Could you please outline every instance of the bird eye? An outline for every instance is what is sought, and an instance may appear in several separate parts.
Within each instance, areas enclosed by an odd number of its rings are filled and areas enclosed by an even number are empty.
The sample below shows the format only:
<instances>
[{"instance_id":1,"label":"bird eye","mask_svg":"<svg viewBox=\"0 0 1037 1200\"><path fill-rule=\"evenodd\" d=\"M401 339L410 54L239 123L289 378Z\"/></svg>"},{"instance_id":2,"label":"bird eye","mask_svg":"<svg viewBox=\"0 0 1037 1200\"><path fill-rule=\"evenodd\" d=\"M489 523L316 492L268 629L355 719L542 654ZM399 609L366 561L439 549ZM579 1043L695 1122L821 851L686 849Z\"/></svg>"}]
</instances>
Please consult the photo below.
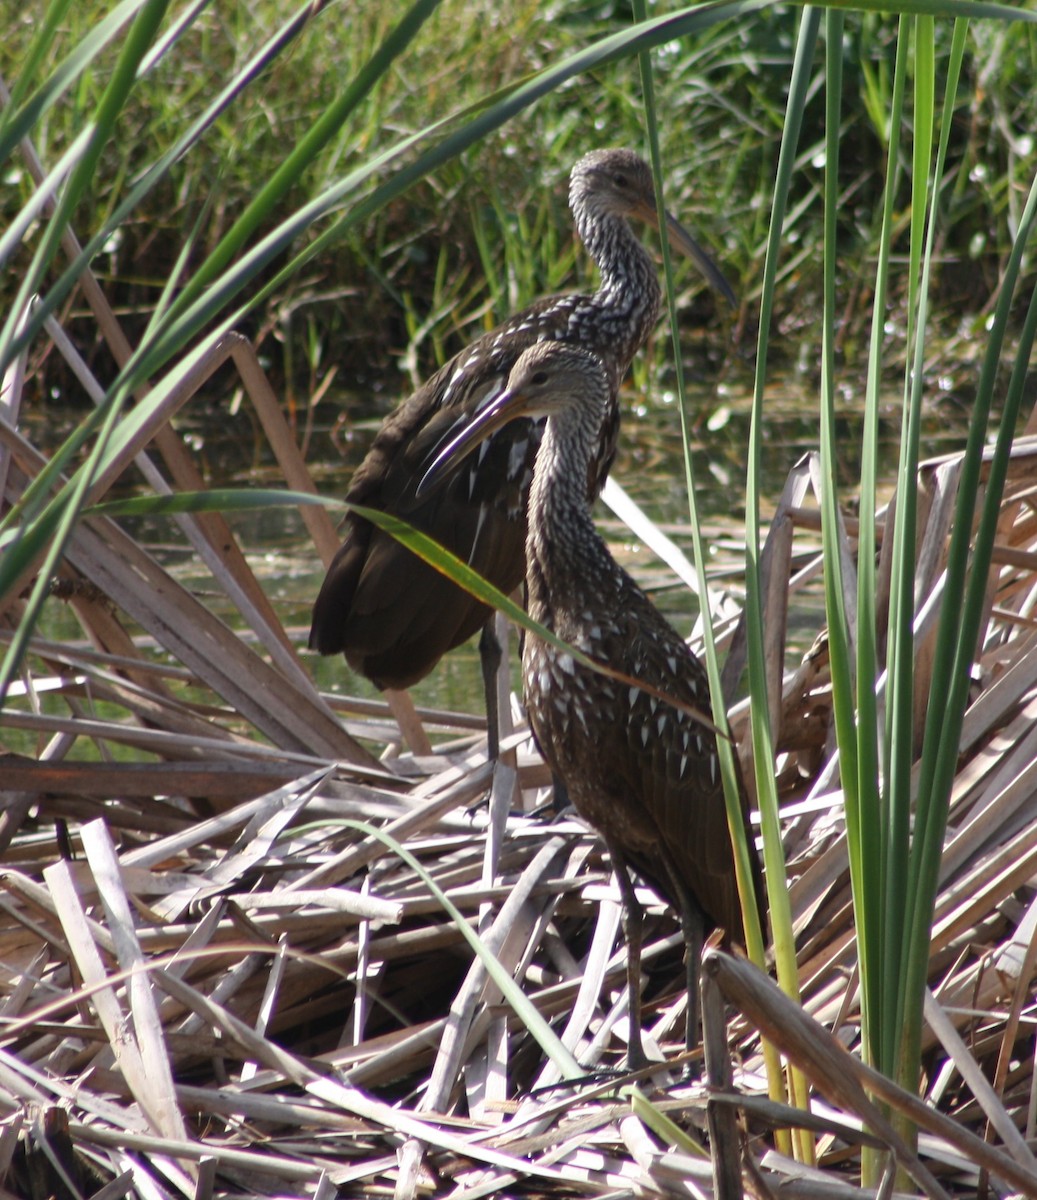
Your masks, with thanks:
<instances>
[{"instance_id":1,"label":"bird eye","mask_svg":"<svg viewBox=\"0 0 1037 1200\"><path fill-rule=\"evenodd\" d=\"M533 375L531 379L531 384L540 385L547 383L549 379L549 375L546 371L540 370Z\"/></svg>"},{"instance_id":2,"label":"bird eye","mask_svg":"<svg viewBox=\"0 0 1037 1200\"><path fill-rule=\"evenodd\" d=\"M619 188L624 189L628 186L628 182L627 178L624 174L620 173L613 176L613 183Z\"/></svg>"}]
</instances>

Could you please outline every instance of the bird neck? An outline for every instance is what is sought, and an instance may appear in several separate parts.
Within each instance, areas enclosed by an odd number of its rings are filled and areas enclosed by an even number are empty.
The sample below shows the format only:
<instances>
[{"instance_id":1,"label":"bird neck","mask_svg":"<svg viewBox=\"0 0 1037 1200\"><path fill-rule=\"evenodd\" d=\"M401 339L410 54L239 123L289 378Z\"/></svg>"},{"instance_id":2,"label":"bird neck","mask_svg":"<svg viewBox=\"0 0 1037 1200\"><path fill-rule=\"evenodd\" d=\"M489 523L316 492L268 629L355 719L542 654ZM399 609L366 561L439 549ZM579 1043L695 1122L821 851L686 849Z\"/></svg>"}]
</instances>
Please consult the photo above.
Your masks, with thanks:
<instances>
[{"instance_id":1,"label":"bird neck","mask_svg":"<svg viewBox=\"0 0 1037 1200\"><path fill-rule=\"evenodd\" d=\"M592 449L598 439L606 405L604 396L599 406L580 405L549 418L537 456L530 493L527 544L527 574L529 613L534 619L546 620L553 609L571 601L571 593L586 589L586 580L600 576L602 560L612 563L604 543L594 526L587 497L587 478Z\"/></svg>"},{"instance_id":2,"label":"bird neck","mask_svg":"<svg viewBox=\"0 0 1037 1200\"><path fill-rule=\"evenodd\" d=\"M636 331L637 345L641 344L656 321L662 298L661 289L651 256L632 230L626 218L614 215L592 215L578 202L574 209L577 231L599 272L601 282L593 300L614 315L624 317Z\"/></svg>"}]
</instances>

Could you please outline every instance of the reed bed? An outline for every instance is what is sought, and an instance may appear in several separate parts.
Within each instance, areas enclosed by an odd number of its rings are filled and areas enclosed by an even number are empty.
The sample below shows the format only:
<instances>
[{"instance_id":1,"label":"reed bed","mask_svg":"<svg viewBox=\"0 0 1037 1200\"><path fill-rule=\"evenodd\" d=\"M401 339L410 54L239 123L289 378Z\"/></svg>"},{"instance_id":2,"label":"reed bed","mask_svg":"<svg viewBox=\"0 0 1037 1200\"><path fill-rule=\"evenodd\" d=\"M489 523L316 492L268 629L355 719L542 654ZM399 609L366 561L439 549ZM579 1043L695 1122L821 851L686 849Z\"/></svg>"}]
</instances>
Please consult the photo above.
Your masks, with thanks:
<instances>
[{"instance_id":1,"label":"reed bed","mask_svg":"<svg viewBox=\"0 0 1037 1200\"><path fill-rule=\"evenodd\" d=\"M19 1197L196 1197L737 1195L831 1197L856 1194L861 1146L885 1144L914 1195L1036 1194L1033 977L1037 951L1037 824L1033 821L1037 725L1037 426L1013 447L957 772L931 947L922 1102L861 1066L852 910L824 628L802 660L785 652L787 619L821 572L816 461L796 466L771 522L764 562L772 720L803 1006L798 1008L748 963L710 948L703 976L706 1067L682 1061L681 935L673 918L647 890L646 1031L662 1062L639 1078L624 1077L624 961L618 896L597 838L570 812L559 813L516 701L501 764L487 764L484 735L469 714L418 712L405 733L388 707L320 694L225 520L212 512L176 516L244 627L235 632L123 530L117 518L93 508L75 527L50 604L67 604L83 635L60 643L36 636L4 711L0 831L0 1195ZM231 334L121 451L90 497L96 505L134 462L156 489L196 487L198 472L172 421L204 377L228 360L234 364L292 489L316 490L247 340ZM960 460L927 461L919 472L917 695L924 686ZM4 506L19 503L48 460L18 429L19 378L9 377L1 433ZM768 1098L760 1038L764 1034L813 1085L809 1115ZM715 611L730 684L744 659L739 590L727 567ZM324 508L303 509L317 554L328 560L337 536ZM875 514L880 614L887 604L889 532L884 509ZM791 1159L783 1130L808 1128L816 1164ZM889 1115L904 1114L922 1129L917 1152L899 1139ZM746 704L734 703L729 716L744 759ZM853 562L860 525L844 516L846 563ZM119 329L96 291L97 319L116 343ZM54 351L75 356L54 324ZM17 603L7 611L4 637L18 624Z\"/></svg>"},{"instance_id":2,"label":"reed bed","mask_svg":"<svg viewBox=\"0 0 1037 1200\"><path fill-rule=\"evenodd\" d=\"M205 6L188 6L170 27L161 0L143 0L66 43L62 2L39 15L10 95L2 81L4 162L18 153L23 199L0 249L11 268L0 367L0 1200L380 1196L789 1196L900 1195L1037 1196L1035 1056L1035 609L1037 424L1019 431L1037 308L1010 324L1013 295L1030 293L1027 244L1037 213L1024 116L1029 42L1000 32L1037 18L1024 8L915 2L894 29L865 17L854 52L841 6L805 8L779 59L791 68L784 120L753 65L732 115L739 139L687 138L685 92L668 125L684 140L723 148L731 169L712 206L726 219L737 176L768 199L771 223L734 237L748 263L743 330L760 300L744 545L711 569L703 630L713 695L727 700L734 742L760 799L779 990L764 971L710 944L703 958L703 1055L683 1060L682 940L674 919L646 890L645 1015L659 1066L624 1076L624 965L619 900L597 838L569 812L559 812L516 701L500 764L489 765L477 717L322 694L225 515L272 499L254 490L204 496L203 470L176 421L217 371L230 372L253 412L322 561L338 546L333 519L317 499L303 448L261 366L267 300L316 295L300 270L350 237L367 249L367 218L380 215L374 260L411 252L412 209L401 240L386 207L533 104L638 54L651 156L662 179L650 50L697 38L735 19L711 46L757 45L759 0L734 0L636 20L520 66L470 72L478 95L440 113L425 87L414 91L426 129L413 129L375 83L422 78L403 62L437 6L420 0L363 39L348 25L349 61L330 51L340 89L312 105L297 136L272 125L272 169L244 148L244 208L222 210L207 141L232 102L263 88L260 109L274 114L271 65L325 6L305 3L250 40L230 34L233 64L193 106L178 89L201 78L177 53ZM933 239L941 202L989 191L1012 236L987 325L966 455L917 464L933 265L956 244L977 306L994 286L973 284L971 224ZM839 165L868 158L846 142L843 67L857 65L887 172L865 245L878 243L873 303L856 282L851 308L872 311L859 500L852 513L837 492L836 372L837 288L840 212L864 227ZM818 260L816 237L802 241L800 187L825 201L820 359L820 456L798 463L758 539L768 351L777 290ZM187 226L163 247L159 286L105 294L89 266L141 229L184 163ZM879 506L873 462L888 298L906 296L908 349L897 504ZM569 283L570 256L551 238L508 235L492 305L513 310L512 276L533 294ZM61 446L38 445L21 418L25 395L46 395L45 370L55 363L98 408ZM389 265L394 310L434 313L407 337L415 353L445 315L483 304L441 252L428 304ZM974 160L1005 186L980 189L949 153L971 18L980 32L968 126L1000 131ZM154 500L179 527L207 578L193 591L137 539L124 516ZM606 498L680 580L705 592L706 578L610 490ZM515 192L496 188L491 222L472 215L482 274L493 278L492 233ZM805 655L790 651L789 627L817 611L822 583L828 620ZM133 115L161 64L162 121L141 124ZM907 213L897 184L912 131L908 244L893 238ZM42 606L67 606L79 631L45 636ZM623 76L594 75L642 132ZM776 174L756 163L767 125L782 129ZM818 85L825 93L823 133L799 135ZM420 45L440 79L457 74L434 35ZM542 247L549 278L513 252L527 241ZM68 145L44 138L64 98ZM128 164L109 193L98 174L107 157ZM689 467L689 513L696 564L703 561ZM215 198L211 230L193 207L197 194ZM247 109L225 128L233 145L252 124ZM795 1108L779 1092L778 1054L787 1066ZM568 156L572 140L525 133ZM984 453L993 410L1001 411L997 446ZM944 832L945 765L956 769ZM889 267L906 252L907 271L891 289ZM919 1091L915 1022L924 998ZM1006 388L1009 329L1019 346ZM314 194L291 199L315 166ZM680 79L705 78L693 53ZM925 935L937 857L935 920ZM314 56L294 60L312 82Z\"/></svg>"}]
</instances>

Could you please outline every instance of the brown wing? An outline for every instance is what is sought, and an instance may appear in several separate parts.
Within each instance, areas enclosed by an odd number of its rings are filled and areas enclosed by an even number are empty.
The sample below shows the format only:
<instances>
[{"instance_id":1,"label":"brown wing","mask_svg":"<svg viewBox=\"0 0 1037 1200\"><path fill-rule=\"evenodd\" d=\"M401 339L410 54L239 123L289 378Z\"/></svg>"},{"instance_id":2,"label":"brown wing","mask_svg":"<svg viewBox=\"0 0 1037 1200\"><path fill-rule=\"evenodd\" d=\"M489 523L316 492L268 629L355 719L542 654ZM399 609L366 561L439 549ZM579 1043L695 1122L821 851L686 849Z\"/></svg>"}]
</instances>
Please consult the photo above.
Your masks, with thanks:
<instances>
[{"instance_id":1,"label":"brown wing","mask_svg":"<svg viewBox=\"0 0 1037 1200\"><path fill-rule=\"evenodd\" d=\"M386 419L347 489L347 500L396 514L448 547L506 594L523 580L527 493L543 423L515 420L488 439L444 487L418 501L413 493L435 452L458 423L463 423L483 400L503 387L514 362L527 347L544 338L568 337L570 317L587 298L567 295L540 301L482 337L453 358ZM445 652L463 642L485 623L490 610L361 518L347 517L345 540L328 571L314 607L309 645L323 654L344 653L351 665L382 687L406 688L425 676ZM614 411L588 480L588 493L597 495L613 459L618 431L618 409Z\"/></svg>"},{"instance_id":2,"label":"brown wing","mask_svg":"<svg viewBox=\"0 0 1037 1200\"><path fill-rule=\"evenodd\" d=\"M507 594L519 585L524 573L525 497L540 432L531 422L516 422L500 431L443 487L418 502L413 492L434 452L450 432L488 394L503 386L515 352L501 353L489 337L480 340L436 374L385 421L347 491L347 500L396 514L445 545ZM446 651L462 643L485 623L489 610L388 536L352 514L345 521L346 536L327 573L314 608L309 645L324 654L343 652L352 666L382 687L407 687L424 677Z\"/></svg>"},{"instance_id":3,"label":"brown wing","mask_svg":"<svg viewBox=\"0 0 1037 1200\"><path fill-rule=\"evenodd\" d=\"M622 765L617 760L614 769L623 775L625 786L635 792L658 831L658 845L666 847L682 880L709 919L738 941L743 935L734 864L715 737L710 729L687 714L642 691L629 701ZM639 591L628 594L622 609L625 615L625 645L621 659L627 672L709 716L712 711L706 671L677 634ZM661 851L646 850L630 854L630 860L673 905L677 903Z\"/></svg>"},{"instance_id":4,"label":"brown wing","mask_svg":"<svg viewBox=\"0 0 1037 1200\"><path fill-rule=\"evenodd\" d=\"M347 537L331 565L314 607L310 645L323 653L344 652L351 665L382 687L406 687L423 678L445 652L466 640L487 621L489 610L392 538L355 515L347 518ZM419 504L413 500L413 485L422 472L407 474L395 470L378 497L365 496L363 502L394 513L436 538L507 594L521 582L524 571L525 524L520 480L515 480L513 511L468 500L471 477L467 471ZM512 456L527 453L513 440L490 446L486 456L496 477L501 479ZM431 422L421 431L434 446L439 441ZM410 444L406 457L422 460L422 447ZM360 490L350 488L350 499Z\"/></svg>"}]
</instances>

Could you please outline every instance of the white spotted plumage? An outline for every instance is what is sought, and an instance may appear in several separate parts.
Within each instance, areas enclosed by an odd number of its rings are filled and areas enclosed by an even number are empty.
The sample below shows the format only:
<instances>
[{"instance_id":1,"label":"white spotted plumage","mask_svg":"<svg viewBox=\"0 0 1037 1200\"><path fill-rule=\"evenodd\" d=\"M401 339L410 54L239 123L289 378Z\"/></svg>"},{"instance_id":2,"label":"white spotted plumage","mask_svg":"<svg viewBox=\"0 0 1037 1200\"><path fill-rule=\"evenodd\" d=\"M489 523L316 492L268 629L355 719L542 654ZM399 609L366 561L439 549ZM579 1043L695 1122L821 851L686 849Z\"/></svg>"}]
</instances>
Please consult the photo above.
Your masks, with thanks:
<instances>
[{"instance_id":1,"label":"white spotted plumage","mask_svg":"<svg viewBox=\"0 0 1037 1200\"><path fill-rule=\"evenodd\" d=\"M585 483L589 462L608 411L610 386L607 370L597 357L574 347L545 343L526 350L513 368L506 389L457 442L466 447L516 414L546 415L547 422L533 474L526 545L527 604L530 616L571 646L636 681L621 686L531 630L525 633L522 662L526 708L537 743L579 812L603 835L622 881L629 865L642 874L681 913L691 956L695 955L693 930L702 913L734 937L741 937L740 909L706 677L701 664L608 551L591 520ZM632 993L638 977L633 954L628 978ZM626 921L632 920L629 888L624 894ZM639 1035L631 1044L631 1061L638 1059Z\"/></svg>"},{"instance_id":2,"label":"white spotted plumage","mask_svg":"<svg viewBox=\"0 0 1037 1200\"><path fill-rule=\"evenodd\" d=\"M607 372L594 356L572 348L545 344L526 351L514 369L488 429L500 427L507 411L549 416L531 487L527 558L527 585L529 613L570 645L647 684L621 687L530 632L526 635L523 656L524 685L530 721L547 760L565 782L573 802L671 901L675 901L673 866L713 919L735 933L740 925L714 734L708 722L711 701L703 668L628 575L612 559L591 521L583 479L610 396ZM673 696L679 707L659 697Z\"/></svg>"},{"instance_id":3,"label":"white spotted plumage","mask_svg":"<svg viewBox=\"0 0 1037 1200\"><path fill-rule=\"evenodd\" d=\"M442 543L507 594L522 581L527 494L541 429L528 420L499 433L440 495L421 501L414 491L423 468L459 418L467 418L502 389L519 355L533 343L556 342L585 346L603 359L608 382L607 416L599 428L583 489L595 495L604 481L614 456L619 420L616 396L621 380L657 319L661 293L652 259L627 222L633 217L657 226L651 172L638 156L626 150L601 150L584 156L571 170L569 200L578 233L600 273L599 287L591 294L564 295L542 299L463 349L385 420L347 492L347 501L396 514ZM354 513L346 518L346 538L329 569L314 608L309 645L324 654L343 652L351 666L382 687L404 688L422 678L446 651L470 637L490 615L486 607ZM683 246L671 222L666 235L703 265L689 237ZM712 284L726 288L715 269L704 268Z\"/></svg>"}]
</instances>

